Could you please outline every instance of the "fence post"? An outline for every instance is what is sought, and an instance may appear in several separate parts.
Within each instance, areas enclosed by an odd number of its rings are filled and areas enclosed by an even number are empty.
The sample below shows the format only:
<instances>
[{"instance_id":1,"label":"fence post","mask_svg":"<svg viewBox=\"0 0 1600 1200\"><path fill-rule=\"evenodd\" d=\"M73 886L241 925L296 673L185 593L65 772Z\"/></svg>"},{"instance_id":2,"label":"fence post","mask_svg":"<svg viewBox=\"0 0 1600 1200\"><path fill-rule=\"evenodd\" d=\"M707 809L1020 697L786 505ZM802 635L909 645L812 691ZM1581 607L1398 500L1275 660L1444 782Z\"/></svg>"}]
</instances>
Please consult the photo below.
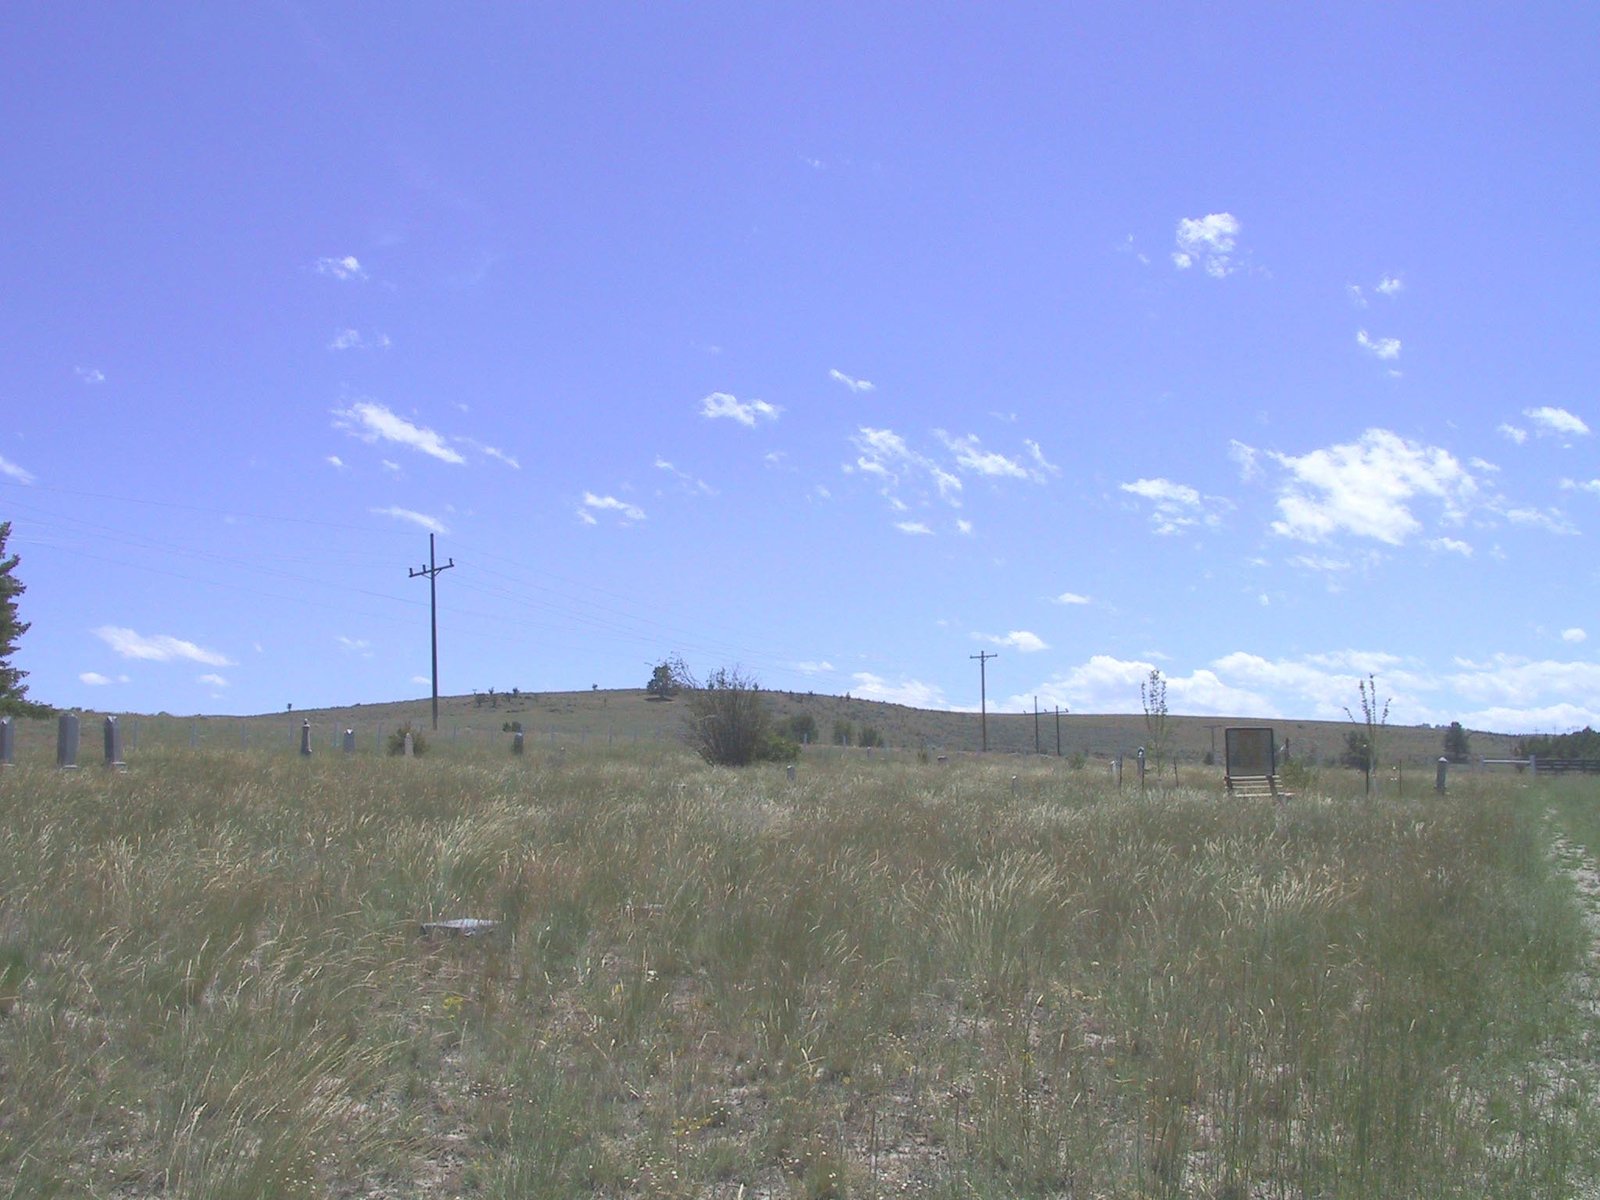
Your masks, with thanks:
<instances>
[{"instance_id":1,"label":"fence post","mask_svg":"<svg viewBox=\"0 0 1600 1200\"><path fill-rule=\"evenodd\" d=\"M1136 753L1138 779L1141 790L1145 789L1146 761L1146 752L1144 747L1139 747Z\"/></svg>"},{"instance_id":2,"label":"fence post","mask_svg":"<svg viewBox=\"0 0 1600 1200\"><path fill-rule=\"evenodd\" d=\"M78 754L80 726L77 713L63 712L58 719L57 765L59 769L72 770L77 768L76 758Z\"/></svg>"},{"instance_id":3,"label":"fence post","mask_svg":"<svg viewBox=\"0 0 1600 1200\"><path fill-rule=\"evenodd\" d=\"M122 745L121 732L117 717L108 715L104 720L104 744L105 766L109 769L126 769L126 764L122 758Z\"/></svg>"},{"instance_id":4,"label":"fence post","mask_svg":"<svg viewBox=\"0 0 1600 1200\"><path fill-rule=\"evenodd\" d=\"M304 719L300 732L300 748L299 752L302 757L308 757L312 755L311 738L311 729L309 719Z\"/></svg>"},{"instance_id":5,"label":"fence post","mask_svg":"<svg viewBox=\"0 0 1600 1200\"><path fill-rule=\"evenodd\" d=\"M1445 794L1447 789L1448 758L1442 756L1437 760L1435 789L1438 794Z\"/></svg>"},{"instance_id":6,"label":"fence post","mask_svg":"<svg viewBox=\"0 0 1600 1200\"><path fill-rule=\"evenodd\" d=\"M0 717L0 767L10 766L14 765L15 739L14 722L10 716Z\"/></svg>"}]
</instances>

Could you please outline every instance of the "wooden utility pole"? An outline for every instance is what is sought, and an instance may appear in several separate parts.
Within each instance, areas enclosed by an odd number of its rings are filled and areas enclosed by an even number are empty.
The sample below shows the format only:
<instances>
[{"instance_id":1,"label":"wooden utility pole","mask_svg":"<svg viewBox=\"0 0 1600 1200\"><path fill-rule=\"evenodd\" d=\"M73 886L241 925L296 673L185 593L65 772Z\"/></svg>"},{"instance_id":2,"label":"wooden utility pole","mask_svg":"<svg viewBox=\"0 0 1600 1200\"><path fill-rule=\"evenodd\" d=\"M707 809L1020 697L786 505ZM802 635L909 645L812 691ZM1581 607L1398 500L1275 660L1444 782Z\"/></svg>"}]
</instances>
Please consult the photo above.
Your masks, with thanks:
<instances>
[{"instance_id":1,"label":"wooden utility pole","mask_svg":"<svg viewBox=\"0 0 1600 1200\"><path fill-rule=\"evenodd\" d=\"M430 585L430 607L432 686L432 728L436 733L438 729L438 707L439 689L436 588L436 578L439 573L454 566L453 557L443 566L436 565L435 554L435 534L429 533L429 561L423 567L409 571L408 578L427 577Z\"/></svg>"},{"instance_id":2,"label":"wooden utility pole","mask_svg":"<svg viewBox=\"0 0 1600 1200\"><path fill-rule=\"evenodd\" d=\"M986 695L986 664L989 659L998 658L998 653L981 652L968 658L980 661L980 702L982 750L987 752Z\"/></svg>"}]
</instances>

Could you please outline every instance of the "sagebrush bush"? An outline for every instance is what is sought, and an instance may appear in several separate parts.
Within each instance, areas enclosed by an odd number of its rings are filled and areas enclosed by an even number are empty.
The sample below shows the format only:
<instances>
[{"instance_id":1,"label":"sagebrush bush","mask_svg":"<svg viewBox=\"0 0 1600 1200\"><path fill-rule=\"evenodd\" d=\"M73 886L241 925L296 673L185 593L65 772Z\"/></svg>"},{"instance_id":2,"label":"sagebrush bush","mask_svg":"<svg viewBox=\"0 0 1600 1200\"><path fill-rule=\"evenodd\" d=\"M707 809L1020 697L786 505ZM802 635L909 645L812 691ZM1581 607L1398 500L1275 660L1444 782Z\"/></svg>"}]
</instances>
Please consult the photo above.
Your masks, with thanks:
<instances>
[{"instance_id":1,"label":"sagebrush bush","mask_svg":"<svg viewBox=\"0 0 1600 1200\"><path fill-rule=\"evenodd\" d=\"M799 744L775 730L772 712L756 680L737 668L719 668L702 683L695 683L688 691L685 738L690 747L710 764L741 767L757 761L788 761L799 754Z\"/></svg>"},{"instance_id":2,"label":"sagebrush bush","mask_svg":"<svg viewBox=\"0 0 1600 1200\"><path fill-rule=\"evenodd\" d=\"M386 744L387 753L391 756L404 756L406 736L410 735L412 739L412 751L414 756L420 756L426 752L428 743L421 731L413 727L412 723L407 721L390 734Z\"/></svg>"}]
</instances>

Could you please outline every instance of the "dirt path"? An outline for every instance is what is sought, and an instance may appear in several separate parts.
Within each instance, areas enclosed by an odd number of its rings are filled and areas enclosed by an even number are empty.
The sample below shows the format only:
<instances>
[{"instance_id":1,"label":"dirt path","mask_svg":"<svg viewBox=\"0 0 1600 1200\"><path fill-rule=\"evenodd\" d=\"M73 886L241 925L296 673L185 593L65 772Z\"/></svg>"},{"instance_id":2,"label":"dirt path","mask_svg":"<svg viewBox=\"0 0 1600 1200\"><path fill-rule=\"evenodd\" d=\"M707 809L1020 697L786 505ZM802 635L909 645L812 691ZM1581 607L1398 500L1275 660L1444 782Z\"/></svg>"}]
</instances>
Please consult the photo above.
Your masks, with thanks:
<instances>
[{"instance_id":1,"label":"dirt path","mask_svg":"<svg viewBox=\"0 0 1600 1200\"><path fill-rule=\"evenodd\" d=\"M1572 984L1576 1001L1587 1018L1586 1027L1577 1043L1567 1053L1553 1057L1546 1063L1546 1084L1552 1101L1576 1092L1580 1095L1600 1095L1600 1058L1595 1049L1600 1042L1600 866L1587 848L1558 836L1553 847L1555 859L1573 880L1583 905L1590 945L1584 968L1576 974ZM1600 1200L1600 1180L1590 1180L1575 1193L1576 1200Z\"/></svg>"}]
</instances>

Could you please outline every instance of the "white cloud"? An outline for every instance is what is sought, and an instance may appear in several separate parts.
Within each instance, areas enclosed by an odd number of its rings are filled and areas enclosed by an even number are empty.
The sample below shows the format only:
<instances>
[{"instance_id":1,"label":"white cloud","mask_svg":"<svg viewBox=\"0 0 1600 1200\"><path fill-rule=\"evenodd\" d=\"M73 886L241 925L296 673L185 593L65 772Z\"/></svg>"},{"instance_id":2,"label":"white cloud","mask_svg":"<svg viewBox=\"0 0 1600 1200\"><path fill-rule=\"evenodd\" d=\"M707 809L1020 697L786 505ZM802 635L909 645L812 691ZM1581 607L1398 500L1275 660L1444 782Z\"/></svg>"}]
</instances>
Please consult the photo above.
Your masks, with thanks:
<instances>
[{"instance_id":1,"label":"white cloud","mask_svg":"<svg viewBox=\"0 0 1600 1200\"><path fill-rule=\"evenodd\" d=\"M1047 643L1030 631L1011 631L1004 635L993 635L978 633L971 635L977 640L988 642L999 646L1011 648L1023 653L1034 653L1049 649Z\"/></svg>"},{"instance_id":2,"label":"white cloud","mask_svg":"<svg viewBox=\"0 0 1600 1200\"><path fill-rule=\"evenodd\" d=\"M824 661L810 661L798 662L790 664L791 668L802 674L811 675L824 674L833 672L835 668L831 662Z\"/></svg>"},{"instance_id":3,"label":"white cloud","mask_svg":"<svg viewBox=\"0 0 1600 1200\"><path fill-rule=\"evenodd\" d=\"M1052 602L1057 604L1070 606L1089 605L1091 601L1090 597L1069 591L1061 594L1053 598Z\"/></svg>"},{"instance_id":4,"label":"white cloud","mask_svg":"<svg viewBox=\"0 0 1600 1200\"><path fill-rule=\"evenodd\" d=\"M1542 436L1584 436L1591 432L1589 427L1581 418L1562 408L1546 406L1524 410L1523 415L1533 423L1536 432Z\"/></svg>"},{"instance_id":5,"label":"white cloud","mask_svg":"<svg viewBox=\"0 0 1600 1200\"><path fill-rule=\"evenodd\" d=\"M92 385L103 383L107 378L104 372L97 368L80 366L74 366L74 373L80 381Z\"/></svg>"},{"instance_id":6,"label":"white cloud","mask_svg":"<svg viewBox=\"0 0 1600 1200\"><path fill-rule=\"evenodd\" d=\"M1404 283L1399 277L1385 275L1376 286L1376 290L1381 294L1390 297L1398 295L1404 288Z\"/></svg>"},{"instance_id":7,"label":"white cloud","mask_svg":"<svg viewBox=\"0 0 1600 1200\"><path fill-rule=\"evenodd\" d=\"M318 274L342 281L366 279L367 275L358 260L353 256L340 257L325 257L315 260L314 269Z\"/></svg>"},{"instance_id":8,"label":"white cloud","mask_svg":"<svg viewBox=\"0 0 1600 1200\"><path fill-rule=\"evenodd\" d=\"M382 515L413 524L431 533L444 534L449 532L448 528L438 519L429 515L398 506L374 507L368 510L374 515Z\"/></svg>"},{"instance_id":9,"label":"white cloud","mask_svg":"<svg viewBox=\"0 0 1600 1200\"><path fill-rule=\"evenodd\" d=\"M1417 445L1385 430L1370 429L1356 442L1332 446L1297 457L1273 453L1272 457L1291 477L1281 488L1277 504L1282 518L1272 523L1272 530L1282 536L1315 544L1343 532L1398 546L1422 527L1408 505L1418 496L1438 500L1447 519L1459 521L1476 494L1477 482L1446 449Z\"/></svg>"},{"instance_id":10,"label":"white cloud","mask_svg":"<svg viewBox=\"0 0 1600 1200\"><path fill-rule=\"evenodd\" d=\"M653 463L657 469L664 471L676 478L684 492L692 495L713 496L717 494L716 489L701 479L676 467L673 463L658 456Z\"/></svg>"},{"instance_id":11,"label":"white cloud","mask_svg":"<svg viewBox=\"0 0 1600 1200\"><path fill-rule=\"evenodd\" d=\"M352 327L338 331L328 345L328 349L333 351L387 349L392 343L386 334L378 334L368 338Z\"/></svg>"},{"instance_id":12,"label":"white cloud","mask_svg":"<svg viewBox=\"0 0 1600 1200\"><path fill-rule=\"evenodd\" d=\"M513 456L496 447L482 443L472 439L463 437L457 439L460 443L475 452L496 460L513 469L520 470L520 462Z\"/></svg>"},{"instance_id":13,"label":"white cloud","mask_svg":"<svg viewBox=\"0 0 1600 1200\"><path fill-rule=\"evenodd\" d=\"M1512 442L1519 445L1525 443L1528 437L1527 430L1505 423L1501 423L1497 428L1497 432Z\"/></svg>"},{"instance_id":14,"label":"white cloud","mask_svg":"<svg viewBox=\"0 0 1600 1200\"><path fill-rule=\"evenodd\" d=\"M1567 642L1573 644L1579 644L1587 640L1587 632L1583 629L1578 627L1574 627L1563 630L1561 634L1562 639Z\"/></svg>"},{"instance_id":15,"label":"white cloud","mask_svg":"<svg viewBox=\"0 0 1600 1200\"><path fill-rule=\"evenodd\" d=\"M1199 263L1211 277L1222 278L1233 272L1232 256L1241 227L1240 222L1231 213L1213 213L1204 217L1180 219L1176 232L1176 249L1171 256L1178 269L1187 269Z\"/></svg>"},{"instance_id":16,"label":"white cloud","mask_svg":"<svg viewBox=\"0 0 1600 1200\"><path fill-rule=\"evenodd\" d=\"M219 674L213 673L206 673L197 677L197 682L220 688L230 686L228 680Z\"/></svg>"},{"instance_id":17,"label":"white cloud","mask_svg":"<svg viewBox=\"0 0 1600 1200\"><path fill-rule=\"evenodd\" d=\"M0 456L0 475L13 479L22 484L31 484L35 482L35 476L20 466Z\"/></svg>"},{"instance_id":18,"label":"white cloud","mask_svg":"<svg viewBox=\"0 0 1600 1200\"><path fill-rule=\"evenodd\" d=\"M935 685L915 680L907 680L894 684L872 673L860 672L852 675L851 696L925 709L948 709L949 705L941 689Z\"/></svg>"},{"instance_id":19,"label":"white cloud","mask_svg":"<svg viewBox=\"0 0 1600 1200\"><path fill-rule=\"evenodd\" d=\"M965 536L970 536L973 532L973 523L969 520L957 518L956 525L957 532Z\"/></svg>"},{"instance_id":20,"label":"white cloud","mask_svg":"<svg viewBox=\"0 0 1600 1200\"><path fill-rule=\"evenodd\" d=\"M701 405L701 416L710 419L727 418L751 428L755 427L759 420L776 421L783 409L760 399L742 403L730 394L718 392L704 398Z\"/></svg>"},{"instance_id":21,"label":"white cloud","mask_svg":"<svg viewBox=\"0 0 1600 1200\"><path fill-rule=\"evenodd\" d=\"M1539 528L1554 534L1566 536L1576 535L1579 531L1560 510L1553 508L1543 510L1529 507L1518 507L1505 510L1503 514L1507 520L1513 524Z\"/></svg>"},{"instance_id":22,"label":"white cloud","mask_svg":"<svg viewBox=\"0 0 1600 1200\"><path fill-rule=\"evenodd\" d=\"M1465 557L1472 557L1474 551L1470 544L1460 540L1446 537L1440 537L1431 540L1426 544L1432 549L1442 552L1455 553Z\"/></svg>"},{"instance_id":23,"label":"white cloud","mask_svg":"<svg viewBox=\"0 0 1600 1200\"><path fill-rule=\"evenodd\" d=\"M1346 289L1347 296L1355 307L1363 309L1368 308L1369 304L1360 285L1354 284L1347 284Z\"/></svg>"},{"instance_id":24,"label":"white cloud","mask_svg":"<svg viewBox=\"0 0 1600 1200\"><path fill-rule=\"evenodd\" d=\"M341 458L336 455L327 455L324 461L336 469L343 469L345 465Z\"/></svg>"},{"instance_id":25,"label":"white cloud","mask_svg":"<svg viewBox=\"0 0 1600 1200\"><path fill-rule=\"evenodd\" d=\"M371 644L369 640L352 638L342 635L338 635L337 640L341 648L347 653L354 654L368 658L372 657Z\"/></svg>"},{"instance_id":26,"label":"white cloud","mask_svg":"<svg viewBox=\"0 0 1600 1200\"><path fill-rule=\"evenodd\" d=\"M942 430L935 430L935 434L956 457L956 466L969 472L992 477L1009 477L1027 479L1032 477L1030 471L1018 462L996 452L982 450L977 436L953 437Z\"/></svg>"},{"instance_id":27,"label":"white cloud","mask_svg":"<svg viewBox=\"0 0 1600 1200\"><path fill-rule=\"evenodd\" d=\"M1211 526L1218 523L1217 515L1208 511L1200 493L1192 487L1163 478L1142 478L1133 482L1119 485L1121 490L1149 501L1152 505L1151 521L1155 533L1166 536L1176 534L1203 522Z\"/></svg>"},{"instance_id":28,"label":"white cloud","mask_svg":"<svg viewBox=\"0 0 1600 1200\"><path fill-rule=\"evenodd\" d=\"M904 521L895 523L895 528L901 532L909 535L922 536L932 535L932 529L924 522Z\"/></svg>"},{"instance_id":29,"label":"white cloud","mask_svg":"<svg viewBox=\"0 0 1600 1200\"><path fill-rule=\"evenodd\" d=\"M192 642L167 635L142 635L129 628L106 625L90 631L120 656L131 659L161 662L183 660L219 667L236 665L222 653L205 649Z\"/></svg>"},{"instance_id":30,"label":"white cloud","mask_svg":"<svg viewBox=\"0 0 1600 1200\"><path fill-rule=\"evenodd\" d=\"M108 686L113 683L112 679L100 673L91 671L80 673L78 679L84 684L95 687Z\"/></svg>"},{"instance_id":31,"label":"white cloud","mask_svg":"<svg viewBox=\"0 0 1600 1200\"><path fill-rule=\"evenodd\" d=\"M1381 360L1390 361L1397 360L1401 353L1401 343L1399 339L1391 337L1372 338L1366 330L1360 330L1356 336L1357 344Z\"/></svg>"},{"instance_id":32,"label":"white cloud","mask_svg":"<svg viewBox=\"0 0 1600 1200\"><path fill-rule=\"evenodd\" d=\"M383 441L402 445L447 463L463 465L465 458L448 444L448 440L433 430L415 424L399 416L383 405L368 401L358 401L348 409L334 410L335 426L368 443Z\"/></svg>"},{"instance_id":33,"label":"white cloud","mask_svg":"<svg viewBox=\"0 0 1600 1200\"><path fill-rule=\"evenodd\" d=\"M876 480L883 495L900 511L907 507L894 496L897 488L910 477L923 473L932 481L940 498L953 505L959 505L963 482L930 458L912 450L901 436L888 429L861 427L851 440L858 453L855 463L844 467L846 472L858 472Z\"/></svg>"},{"instance_id":34,"label":"white cloud","mask_svg":"<svg viewBox=\"0 0 1600 1200\"><path fill-rule=\"evenodd\" d=\"M1580 482L1569 479L1563 479L1560 485L1563 490L1574 490L1587 492L1600 495L1600 478L1588 481Z\"/></svg>"},{"instance_id":35,"label":"white cloud","mask_svg":"<svg viewBox=\"0 0 1600 1200\"><path fill-rule=\"evenodd\" d=\"M587 524L596 524L594 513L616 513L625 524L645 520L646 515L643 509L638 506L609 495L601 496L586 491L578 514Z\"/></svg>"},{"instance_id":36,"label":"white cloud","mask_svg":"<svg viewBox=\"0 0 1600 1200\"><path fill-rule=\"evenodd\" d=\"M868 380L854 378L836 369L830 369L829 378L840 383L853 393L863 393L875 390L874 384Z\"/></svg>"},{"instance_id":37,"label":"white cloud","mask_svg":"<svg viewBox=\"0 0 1600 1200\"><path fill-rule=\"evenodd\" d=\"M1236 440L1230 440L1227 457L1238 466L1241 480L1249 483L1259 476L1258 453L1255 448Z\"/></svg>"}]
</instances>

